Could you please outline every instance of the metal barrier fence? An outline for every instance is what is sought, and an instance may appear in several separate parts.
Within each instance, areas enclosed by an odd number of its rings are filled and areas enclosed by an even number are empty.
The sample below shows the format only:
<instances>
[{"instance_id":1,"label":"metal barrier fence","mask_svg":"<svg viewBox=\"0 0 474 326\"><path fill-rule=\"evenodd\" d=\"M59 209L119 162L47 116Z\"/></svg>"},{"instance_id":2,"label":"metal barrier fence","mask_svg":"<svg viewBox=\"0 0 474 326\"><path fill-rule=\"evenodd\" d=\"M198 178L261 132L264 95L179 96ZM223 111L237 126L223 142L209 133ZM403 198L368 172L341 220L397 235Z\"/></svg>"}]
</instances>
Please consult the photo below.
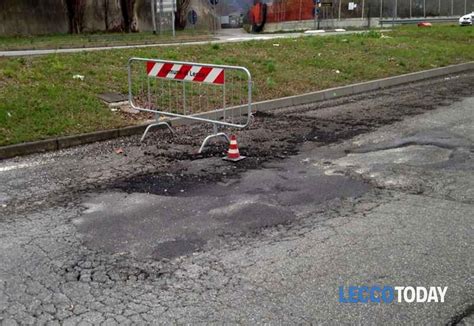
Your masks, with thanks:
<instances>
[{"instance_id":1,"label":"metal barrier fence","mask_svg":"<svg viewBox=\"0 0 474 326\"><path fill-rule=\"evenodd\" d=\"M395 19L400 18L440 17L458 17L466 14L474 10L474 0L376 0L375 3L373 16L377 15L376 9L378 10L378 14L381 18L388 17Z\"/></svg>"},{"instance_id":2,"label":"metal barrier fence","mask_svg":"<svg viewBox=\"0 0 474 326\"><path fill-rule=\"evenodd\" d=\"M244 128L248 126L251 120L252 94L252 82L250 72L244 67L152 59L140 58L130 58L128 64L129 102L131 107L141 111L154 113L157 122L149 125L141 138L142 142L150 129L159 125L165 125L173 132L169 121L163 121L163 117L182 118L213 124L213 133L205 138L199 150L200 154L211 138L222 137L229 141L228 136L222 132L218 132L218 127Z\"/></svg>"},{"instance_id":3,"label":"metal barrier fence","mask_svg":"<svg viewBox=\"0 0 474 326\"><path fill-rule=\"evenodd\" d=\"M330 19L339 20L359 18L365 19L379 17L380 19L389 18L410 18L433 17L458 17L474 11L474 0L321 0L320 15L322 19ZM267 22L299 21L313 19L315 0L273 0L268 6L267 13Z\"/></svg>"}]
</instances>

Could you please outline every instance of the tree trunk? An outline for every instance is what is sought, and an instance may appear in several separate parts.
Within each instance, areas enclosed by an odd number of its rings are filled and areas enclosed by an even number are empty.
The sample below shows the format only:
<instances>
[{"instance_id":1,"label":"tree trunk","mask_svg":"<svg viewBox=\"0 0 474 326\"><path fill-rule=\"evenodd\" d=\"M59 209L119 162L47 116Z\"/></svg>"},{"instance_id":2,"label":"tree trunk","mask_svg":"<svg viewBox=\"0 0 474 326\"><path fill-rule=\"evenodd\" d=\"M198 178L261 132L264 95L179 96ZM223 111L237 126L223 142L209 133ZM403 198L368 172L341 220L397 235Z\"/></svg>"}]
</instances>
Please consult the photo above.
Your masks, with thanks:
<instances>
[{"instance_id":1,"label":"tree trunk","mask_svg":"<svg viewBox=\"0 0 474 326\"><path fill-rule=\"evenodd\" d=\"M134 14L135 0L120 0L121 10L122 14L124 31L128 33L132 32L132 27L134 18Z\"/></svg>"},{"instance_id":2,"label":"tree trunk","mask_svg":"<svg viewBox=\"0 0 474 326\"><path fill-rule=\"evenodd\" d=\"M177 6L176 16L175 23L175 27L177 30L181 30L185 28L186 27L187 19L187 13L189 8L190 0L176 0L177 2L176 6Z\"/></svg>"},{"instance_id":3,"label":"tree trunk","mask_svg":"<svg viewBox=\"0 0 474 326\"><path fill-rule=\"evenodd\" d=\"M108 0L104 0L104 13L105 31L108 32L109 30L109 22L108 18L109 4Z\"/></svg>"},{"instance_id":4,"label":"tree trunk","mask_svg":"<svg viewBox=\"0 0 474 326\"><path fill-rule=\"evenodd\" d=\"M68 19L69 29L69 33L73 34L74 33L78 33L82 32L84 23L85 0L65 0Z\"/></svg>"},{"instance_id":5,"label":"tree trunk","mask_svg":"<svg viewBox=\"0 0 474 326\"><path fill-rule=\"evenodd\" d=\"M74 5L73 0L66 0L66 8L68 19L68 25L69 33L72 34L74 33L73 24L74 26Z\"/></svg>"}]
</instances>

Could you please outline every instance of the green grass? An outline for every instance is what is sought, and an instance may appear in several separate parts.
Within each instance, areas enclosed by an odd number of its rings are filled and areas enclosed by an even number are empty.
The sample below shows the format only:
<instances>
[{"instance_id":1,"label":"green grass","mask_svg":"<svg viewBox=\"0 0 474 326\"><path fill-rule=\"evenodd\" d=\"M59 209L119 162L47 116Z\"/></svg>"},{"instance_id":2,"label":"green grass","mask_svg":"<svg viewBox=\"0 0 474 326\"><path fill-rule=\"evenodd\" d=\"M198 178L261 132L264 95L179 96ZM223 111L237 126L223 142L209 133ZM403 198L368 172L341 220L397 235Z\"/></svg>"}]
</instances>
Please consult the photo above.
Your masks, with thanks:
<instances>
[{"instance_id":1,"label":"green grass","mask_svg":"<svg viewBox=\"0 0 474 326\"><path fill-rule=\"evenodd\" d=\"M211 37L207 31L199 30L186 30L177 32L174 38L170 32L165 32L161 35L156 35L150 32L130 33L89 33L73 35L69 34L63 34L36 36L16 36L10 37L0 36L0 51L15 50L48 49L74 48L107 46L130 45L164 43L181 42L185 41L210 40Z\"/></svg>"},{"instance_id":2,"label":"green grass","mask_svg":"<svg viewBox=\"0 0 474 326\"><path fill-rule=\"evenodd\" d=\"M127 89L126 66L128 58L132 56L182 60L209 63L220 63L245 66L251 71L254 82L254 101L293 95L363 81L465 62L474 60L474 29L454 26L436 26L432 28L419 28L411 26L399 28L383 37L378 31L364 34L324 37L314 36L295 39L285 39L214 45L120 50L19 58L0 58L0 145L4 145L124 126L132 124L119 114L112 112L97 98L98 94L109 91L125 93ZM76 74L85 75L85 81L76 80L71 77Z\"/></svg>"}]
</instances>

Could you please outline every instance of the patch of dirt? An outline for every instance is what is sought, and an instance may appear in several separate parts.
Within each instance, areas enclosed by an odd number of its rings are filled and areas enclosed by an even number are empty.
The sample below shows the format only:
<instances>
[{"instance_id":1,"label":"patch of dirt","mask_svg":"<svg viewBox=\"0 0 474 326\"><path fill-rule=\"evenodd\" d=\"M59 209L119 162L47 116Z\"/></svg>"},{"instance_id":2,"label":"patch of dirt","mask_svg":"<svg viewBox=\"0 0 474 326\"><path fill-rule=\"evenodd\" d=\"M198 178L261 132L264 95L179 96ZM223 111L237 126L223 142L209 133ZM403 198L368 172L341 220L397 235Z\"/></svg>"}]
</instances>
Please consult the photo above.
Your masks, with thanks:
<instances>
[{"instance_id":1,"label":"patch of dirt","mask_svg":"<svg viewBox=\"0 0 474 326\"><path fill-rule=\"evenodd\" d=\"M238 138L240 153L248 158L235 164L219 160L226 155L227 145L222 142L208 146L201 155L196 152L205 136L211 133L211 126L201 124L177 128L175 138L168 131L156 131L148 136L146 155L156 162L164 161L168 164L160 170L158 165L155 173L148 173L120 179L109 184L110 188L120 189L129 192L145 192L169 195L176 195L194 185L222 181L236 176L245 170L262 167L262 163L296 154L302 142L311 141L324 145L348 139L413 115L421 114L473 94L472 73L460 76L455 82L445 83L444 78L405 86L304 106L281 109L271 112L257 112L251 126L245 130L234 131Z\"/></svg>"}]
</instances>

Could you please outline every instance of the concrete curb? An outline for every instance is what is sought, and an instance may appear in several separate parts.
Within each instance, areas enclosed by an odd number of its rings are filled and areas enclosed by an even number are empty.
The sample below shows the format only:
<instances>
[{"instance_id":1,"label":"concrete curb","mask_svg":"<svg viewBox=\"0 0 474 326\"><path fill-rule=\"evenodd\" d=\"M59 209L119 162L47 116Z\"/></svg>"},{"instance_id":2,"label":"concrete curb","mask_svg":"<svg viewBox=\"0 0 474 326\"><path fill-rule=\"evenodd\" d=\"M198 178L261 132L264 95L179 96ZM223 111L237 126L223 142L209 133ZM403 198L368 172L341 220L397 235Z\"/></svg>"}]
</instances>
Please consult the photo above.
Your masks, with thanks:
<instances>
[{"instance_id":1,"label":"concrete curb","mask_svg":"<svg viewBox=\"0 0 474 326\"><path fill-rule=\"evenodd\" d=\"M293 106L308 104L340 97L358 94L432 78L450 74L474 70L474 61L471 62L407 74L360 83L314 92L271 100L257 102L252 105L252 111L264 111ZM16 156L48 151L57 150L79 145L142 133L145 129L146 125L134 126L84 134L24 143L0 147L0 160ZM171 120L172 125L185 125L195 122L188 119L178 118ZM203 117L222 117L222 110L217 112L200 114ZM244 107L235 107L230 110L239 110L244 109Z\"/></svg>"}]
</instances>

